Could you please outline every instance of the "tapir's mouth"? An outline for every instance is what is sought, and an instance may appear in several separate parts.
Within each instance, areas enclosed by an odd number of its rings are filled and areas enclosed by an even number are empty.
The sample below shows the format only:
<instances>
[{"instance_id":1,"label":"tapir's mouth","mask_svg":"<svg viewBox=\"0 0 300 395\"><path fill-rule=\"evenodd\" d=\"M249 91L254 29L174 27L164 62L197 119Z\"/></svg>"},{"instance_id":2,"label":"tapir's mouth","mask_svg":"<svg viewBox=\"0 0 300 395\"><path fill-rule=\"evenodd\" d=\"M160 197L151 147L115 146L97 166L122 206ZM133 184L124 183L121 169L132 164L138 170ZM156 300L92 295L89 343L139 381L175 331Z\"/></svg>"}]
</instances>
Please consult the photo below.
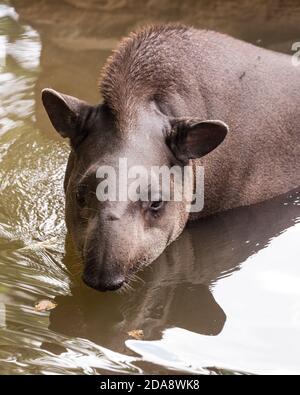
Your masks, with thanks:
<instances>
[{"instance_id":1,"label":"tapir's mouth","mask_svg":"<svg viewBox=\"0 0 300 395\"><path fill-rule=\"evenodd\" d=\"M102 276L97 273L97 270L93 270L92 267L97 267L97 263L95 261L91 266L87 262L87 258L84 253L84 251L80 251L80 255L83 266L83 271L81 277L84 284L89 287L100 292L113 291L120 291L133 290L132 283L136 283L138 280L142 280L135 274L147 266L146 262L138 261L131 265L127 270L125 274L120 274L113 276L109 273L106 274L106 279ZM90 267L90 269L86 268Z\"/></svg>"},{"instance_id":2,"label":"tapir's mouth","mask_svg":"<svg viewBox=\"0 0 300 395\"><path fill-rule=\"evenodd\" d=\"M105 277L84 269L82 275L82 280L88 287L96 290L102 292L111 291L115 291L132 290L132 283L136 282L137 279L136 272L140 270L143 265L139 263L127 271L126 275L120 274L112 276L109 272Z\"/></svg>"},{"instance_id":3,"label":"tapir's mouth","mask_svg":"<svg viewBox=\"0 0 300 395\"><path fill-rule=\"evenodd\" d=\"M98 279L93 279L87 278L83 273L82 278L83 282L90 288L94 289L101 292L111 291L115 291L120 290L124 287L126 287L126 281L123 277L121 278L116 278L107 282L103 281L99 281Z\"/></svg>"}]
</instances>

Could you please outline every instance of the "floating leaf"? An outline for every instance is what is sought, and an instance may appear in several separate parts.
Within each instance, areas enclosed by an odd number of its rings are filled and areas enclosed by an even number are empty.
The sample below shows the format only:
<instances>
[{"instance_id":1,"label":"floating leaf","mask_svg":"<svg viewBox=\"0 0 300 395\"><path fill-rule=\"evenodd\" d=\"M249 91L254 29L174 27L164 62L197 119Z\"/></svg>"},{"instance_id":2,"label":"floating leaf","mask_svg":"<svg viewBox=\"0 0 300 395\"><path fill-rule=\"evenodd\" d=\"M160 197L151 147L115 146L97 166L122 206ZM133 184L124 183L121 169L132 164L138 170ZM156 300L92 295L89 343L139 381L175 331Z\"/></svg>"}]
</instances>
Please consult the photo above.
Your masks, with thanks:
<instances>
[{"instance_id":1,"label":"floating leaf","mask_svg":"<svg viewBox=\"0 0 300 395\"><path fill-rule=\"evenodd\" d=\"M133 330L128 332L128 335L133 338L137 340L142 340L144 338L144 334L143 330L140 330L136 329L138 330Z\"/></svg>"},{"instance_id":2,"label":"floating leaf","mask_svg":"<svg viewBox=\"0 0 300 395\"><path fill-rule=\"evenodd\" d=\"M35 304L35 311L38 312L43 312L48 311L54 309L57 305L57 304L50 300L41 300Z\"/></svg>"}]
</instances>

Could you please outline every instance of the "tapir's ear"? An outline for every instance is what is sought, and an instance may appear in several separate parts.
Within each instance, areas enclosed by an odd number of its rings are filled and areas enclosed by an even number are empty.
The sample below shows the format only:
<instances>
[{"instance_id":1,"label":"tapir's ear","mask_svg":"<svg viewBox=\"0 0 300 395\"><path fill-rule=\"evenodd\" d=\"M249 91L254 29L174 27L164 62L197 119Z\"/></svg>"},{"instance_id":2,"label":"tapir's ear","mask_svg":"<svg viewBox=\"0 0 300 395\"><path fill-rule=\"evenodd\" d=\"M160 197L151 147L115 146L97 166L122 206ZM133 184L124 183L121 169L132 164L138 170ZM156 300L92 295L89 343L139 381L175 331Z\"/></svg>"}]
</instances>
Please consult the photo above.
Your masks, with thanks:
<instances>
[{"instance_id":1,"label":"tapir's ear","mask_svg":"<svg viewBox=\"0 0 300 395\"><path fill-rule=\"evenodd\" d=\"M70 138L72 146L78 145L76 144L83 139L84 131L82 129L83 119L86 119L86 114L92 107L85 102L71 96L60 93L52 89L44 89L42 92L42 101L52 124L57 131L61 136Z\"/></svg>"},{"instance_id":2,"label":"tapir's ear","mask_svg":"<svg viewBox=\"0 0 300 395\"><path fill-rule=\"evenodd\" d=\"M202 157L206 155L219 146L225 138L229 129L227 125L221 121L217 121L213 120L205 121L186 119L173 119L171 122L172 129L171 133L167 136L167 143L176 158L184 163L187 163L189 159L194 159Z\"/></svg>"}]
</instances>

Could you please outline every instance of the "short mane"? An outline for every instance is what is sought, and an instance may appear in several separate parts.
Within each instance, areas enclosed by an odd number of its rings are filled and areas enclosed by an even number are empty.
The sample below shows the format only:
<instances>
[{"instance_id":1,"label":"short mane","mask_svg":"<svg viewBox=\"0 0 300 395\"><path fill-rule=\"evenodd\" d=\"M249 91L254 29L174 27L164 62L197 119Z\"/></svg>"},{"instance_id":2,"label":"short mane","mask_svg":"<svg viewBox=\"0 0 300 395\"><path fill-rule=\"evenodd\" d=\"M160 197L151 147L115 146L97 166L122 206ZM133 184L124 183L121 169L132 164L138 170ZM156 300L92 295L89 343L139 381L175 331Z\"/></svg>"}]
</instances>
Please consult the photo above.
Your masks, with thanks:
<instances>
[{"instance_id":1,"label":"short mane","mask_svg":"<svg viewBox=\"0 0 300 395\"><path fill-rule=\"evenodd\" d=\"M119 46L108 60L102 72L101 77L100 89L105 103L115 114L119 122L134 108L134 103L157 96L162 96L167 91L178 90L178 82L180 79L181 72L178 67L178 54L175 48L179 50L185 47L190 41L191 33L193 29L183 25L152 25L133 33L128 37L122 40Z\"/></svg>"}]
</instances>

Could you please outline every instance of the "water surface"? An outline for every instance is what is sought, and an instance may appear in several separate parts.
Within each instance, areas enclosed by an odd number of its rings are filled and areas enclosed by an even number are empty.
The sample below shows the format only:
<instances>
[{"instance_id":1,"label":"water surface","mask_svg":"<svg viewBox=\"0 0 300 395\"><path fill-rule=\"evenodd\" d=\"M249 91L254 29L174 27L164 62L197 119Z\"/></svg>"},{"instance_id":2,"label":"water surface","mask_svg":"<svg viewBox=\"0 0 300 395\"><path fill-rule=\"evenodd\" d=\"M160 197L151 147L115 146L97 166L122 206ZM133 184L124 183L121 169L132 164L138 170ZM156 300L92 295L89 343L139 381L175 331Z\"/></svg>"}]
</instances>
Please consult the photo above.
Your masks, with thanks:
<instances>
[{"instance_id":1,"label":"water surface","mask_svg":"<svg viewBox=\"0 0 300 395\"><path fill-rule=\"evenodd\" d=\"M132 292L101 294L87 288L80 282L80 266L72 245L66 236L64 221L64 199L62 185L69 148L53 131L41 106L40 89L51 87L95 103L99 100L96 85L100 68L118 39L137 26L150 21L180 21L225 32L262 46L290 53L291 43L300 40L300 6L290 0L288 8L262 1L251 2L187 1L143 1L114 1L72 0L44 2L15 0L0 3L0 318L0 374L62 373L67 374L130 373L162 373L173 372L211 374L266 373L300 373L300 268L299 264L300 208L300 189L259 205L230 211L190 225L178 240L151 266L139 274L140 279L134 283ZM56 300L57 307L49 313L37 313L34 309L35 302L44 298ZM141 328L146 335L143 341L129 339L127 331Z\"/></svg>"}]
</instances>

